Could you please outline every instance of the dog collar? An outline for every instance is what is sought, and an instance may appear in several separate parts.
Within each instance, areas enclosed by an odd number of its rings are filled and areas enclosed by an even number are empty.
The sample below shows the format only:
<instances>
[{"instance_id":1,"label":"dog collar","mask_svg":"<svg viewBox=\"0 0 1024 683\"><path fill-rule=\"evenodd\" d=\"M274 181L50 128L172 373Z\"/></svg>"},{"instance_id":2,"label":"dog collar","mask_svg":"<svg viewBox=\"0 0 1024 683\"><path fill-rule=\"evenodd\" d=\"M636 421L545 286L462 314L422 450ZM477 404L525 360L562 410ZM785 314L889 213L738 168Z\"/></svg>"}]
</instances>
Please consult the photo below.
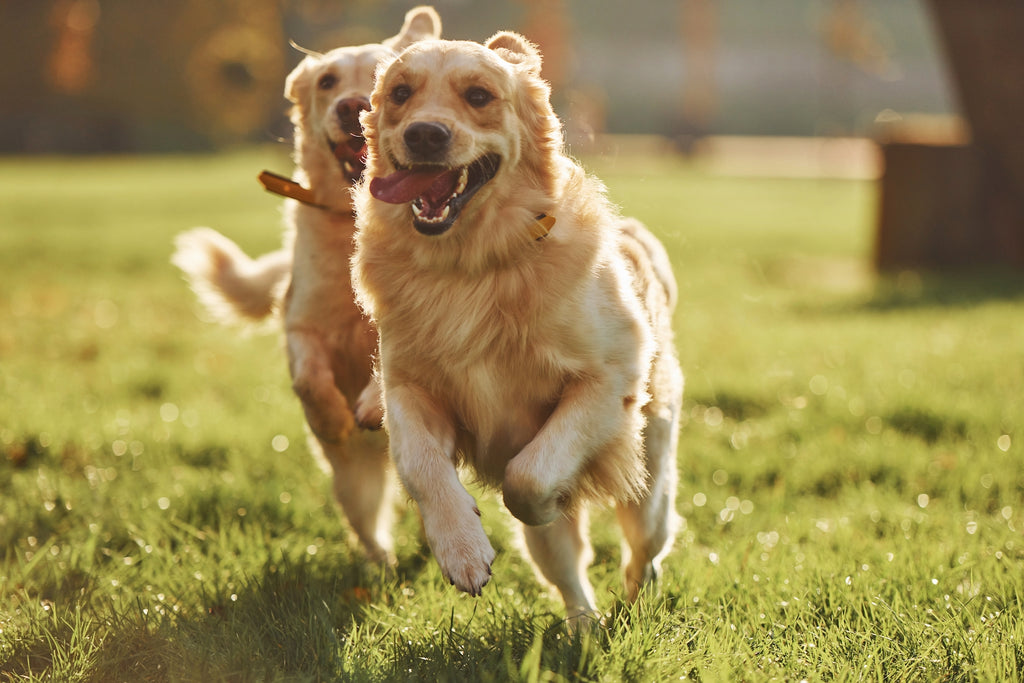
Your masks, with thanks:
<instances>
[{"instance_id":1,"label":"dog collar","mask_svg":"<svg viewBox=\"0 0 1024 683\"><path fill-rule=\"evenodd\" d=\"M313 190L305 187L291 179L264 169L259 175L258 179L265 189L270 192L284 197L293 199L309 206L333 213L341 214L346 213L316 202Z\"/></svg>"},{"instance_id":2,"label":"dog collar","mask_svg":"<svg viewBox=\"0 0 1024 683\"><path fill-rule=\"evenodd\" d=\"M533 219L529 226L531 236L537 241L541 241L548 235L556 221L555 217L542 213Z\"/></svg>"}]
</instances>

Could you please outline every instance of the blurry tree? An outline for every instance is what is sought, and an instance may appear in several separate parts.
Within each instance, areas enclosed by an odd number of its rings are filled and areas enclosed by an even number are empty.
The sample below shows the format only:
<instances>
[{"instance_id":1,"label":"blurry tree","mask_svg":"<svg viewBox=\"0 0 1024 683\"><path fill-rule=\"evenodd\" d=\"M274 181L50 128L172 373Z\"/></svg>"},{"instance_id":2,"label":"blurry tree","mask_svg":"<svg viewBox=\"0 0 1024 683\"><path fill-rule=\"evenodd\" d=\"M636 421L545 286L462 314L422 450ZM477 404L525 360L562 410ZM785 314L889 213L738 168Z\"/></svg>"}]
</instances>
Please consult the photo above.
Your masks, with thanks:
<instances>
[{"instance_id":1,"label":"blurry tree","mask_svg":"<svg viewBox=\"0 0 1024 683\"><path fill-rule=\"evenodd\" d=\"M0 110L0 151L110 151L140 149L179 149L247 139L265 129L283 108L281 93L285 73L280 8L278 0L171 0L159 3L130 0L3 0L0 4L0 61L19 68L5 70Z\"/></svg>"},{"instance_id":2,"label":"blurry tree","mask_svg":"<svg viewBox=\"0 0 1024 683\"><path fill-rule=\"evenodd\" d=\"M938 28L971 135L970 143L915 139L913 130L882 145L886 168L882 183L882 196L875 261L884 269L923 266L973 265L998 263L1024 267L1024 135L1021 131L1024 114L1024 4L1021 0L931 0L927 1Z\"/></svg>"},{"instance_id":3,"label":"blurry tree","mask_svg":"<svg viewBox=\"0 0 1024 683\"><path fill-rule=\"evenodd\" d=\"M716 54L718 31L718 20L715 0L681 0L679 14L679 30L684 68L684 77L680 107L682 122L679 142L685 150L696 138L709 133L717 109Z\"/></svg>"}]
</instances>

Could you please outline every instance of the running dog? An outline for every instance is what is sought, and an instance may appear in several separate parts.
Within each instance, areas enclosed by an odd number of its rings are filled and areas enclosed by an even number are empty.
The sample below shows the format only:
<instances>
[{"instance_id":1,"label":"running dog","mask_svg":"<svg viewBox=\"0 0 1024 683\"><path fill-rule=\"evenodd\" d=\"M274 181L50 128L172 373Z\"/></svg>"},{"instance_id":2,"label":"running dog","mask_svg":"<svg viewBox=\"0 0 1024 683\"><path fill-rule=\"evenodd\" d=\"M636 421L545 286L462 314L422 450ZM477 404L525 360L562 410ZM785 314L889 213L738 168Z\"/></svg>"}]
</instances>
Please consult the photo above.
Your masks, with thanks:
<instances>
[{"instance_id":1,"label":"running dog","mask_svg":"<svg viewBox=\"0 0 1024 683\"><path fill-rule=\"evenodd\" d=\"M382 421L379 392L372 367L378 336L353 299L349 266L354 228L351 188L363 173L365 146L358 115L368 109L377 64L419 40L440 36L440 19L431 6L410 9L399 34L381 43L335 49L323 55L309 53L286 79L285 95L293 104L290 115L293 124L297 190L285 204L286 232L284 248L253 261L233 242L210 228L200 228L178 235L173 262L183 271L200 300L219 320L259 321L282 307L289 369L309 427L332 474L334 494L368 556L376 561L393 562L390 522L391 502L386 445L382 434L354 429L356 424L377 429Z\"/></svg>"},{"instance_id":2,"label":"running dog","mask_svg":"<svg viewBox=\"0 0 1024 683\"><path fill-rule=\"evenodd\" d=\"M585 570L593 556L586 529L586 502L614 501L626 544L624 576L627 599L633 600L655 576L676 535L676 456L683 381L673 339L672 318L678 291L665 249L639 222L621 217L606 199L604 187L564 154L561 125L551 107L538 49L516 33L499 32L484 45L461 41L425 41L413 45L380 71L368 111L361 116L368 147L367 169L355 192L357 227L353 271L357 300L379 329L386 426L397 474L419 508L427 541L445 577L460 590L478 596L490 577L495 553L482 527L479 508L459 480L459 466L501 491L506 508L523 523L524 543L539 575L559 590L571 618L594 613L597 604Z\"/></svg>"}]
</instances>

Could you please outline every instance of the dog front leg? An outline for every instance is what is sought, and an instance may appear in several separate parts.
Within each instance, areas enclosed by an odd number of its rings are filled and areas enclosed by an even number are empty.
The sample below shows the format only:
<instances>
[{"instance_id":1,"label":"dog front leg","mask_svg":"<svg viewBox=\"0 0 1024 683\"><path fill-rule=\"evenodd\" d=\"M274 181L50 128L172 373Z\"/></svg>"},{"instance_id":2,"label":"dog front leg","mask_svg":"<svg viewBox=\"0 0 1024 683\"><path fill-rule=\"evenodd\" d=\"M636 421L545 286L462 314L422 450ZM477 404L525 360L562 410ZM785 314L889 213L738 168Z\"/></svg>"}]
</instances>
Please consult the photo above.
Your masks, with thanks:
<instances>
[{"instance_id":1,"label":"dog front leg","mask_svg":"<svg viewBox=\"0 0 1024 683\"><path fill-rule=\"evenodd\" d=\"M455 432L451 420L425 392L407 385L389 386L386 393L386 421L392 456L399 478L419 508L427 541L445 577L460 590L476 596L489 580L495 553L482 527L479 510L473 498L460 483L455 465Z\"/></svg>"},{"instance_id":2,"label":"dog front leg","mask_svg":"<svg viewBox=\"0 0 1024 683\"><path fill-rule=\"evenodd\" d=\"M525 524L533 526L549 524L560 514L564 496L571 491L583 467L596 452L619 447L624 469L635 469L624 477L633 488L642 488L643 470L634 437L643 427L643 418L636 406L639 389L614 380L614 375L603 380L595 378L579 380L567 385L555 409L539 433L506 465L503 482L503 494L505 505L514 516Z\"/></svg>"},{"instance_id":3,"label":"dog front leg","mask_svg":"<svg viewBox=\"0 0 1024 683\"><path fill-rule=\"evenodd\" d=\"M301 401L308 424L319 440L326 444L338 443L346 439L355 426L354 417L346 399L336 386L328 352L319 335L313 331L294 328L287 330L287 350L294 391Z\"/></svg>"}]
</instances>

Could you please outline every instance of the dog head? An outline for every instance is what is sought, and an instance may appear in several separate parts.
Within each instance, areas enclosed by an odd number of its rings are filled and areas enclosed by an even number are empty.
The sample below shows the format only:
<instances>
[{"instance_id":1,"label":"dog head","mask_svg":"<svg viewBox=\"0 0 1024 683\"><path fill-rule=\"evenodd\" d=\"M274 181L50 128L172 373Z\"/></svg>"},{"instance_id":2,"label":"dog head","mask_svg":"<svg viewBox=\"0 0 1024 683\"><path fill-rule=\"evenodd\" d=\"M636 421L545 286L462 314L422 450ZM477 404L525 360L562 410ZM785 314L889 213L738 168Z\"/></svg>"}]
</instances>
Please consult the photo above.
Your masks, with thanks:
<instances>
[{"instance_id":1,"label":"dog head","mask_svg":"<svg viewBox=\"0 0 1024 683\"><path fill-rule=\"evenodd\" d=\"M464 41L427 41L413 45L381 70L371 100L372 109L361 116L369 150L367 175L370 195L385 203L408 207L404 213L415 229L426 236L446 233L460 218L485 206L522 206L552 197L562 143L560 124L551 107L549 85L540 77L541 59L538 50L524 38L511 32L500 32L483 45Z\"/></svg>"},{"instance_id":2,"label":"dog head","mask_svg":"<svg viewBox=\"0 0 1024 683\"><path fill-rule=\"evenodd\" d=\"M338 170L349 184L357 181L365 168L365 144L358 115L370 107L369 96L373 88L375 71L379 62L396 54L417 41L439 37L441 29L440 19L434 8L422 6L410 10L399 33L381 43L339 48L324 54L309 53L286 79L285 97L292 102L291 119L295 127L296 147L300 163L308 172L315 163L311 157L319 157L304 146L310 145L317 151L325 150L324 157L336 159Z\"/></svg>"}]
</instances>

